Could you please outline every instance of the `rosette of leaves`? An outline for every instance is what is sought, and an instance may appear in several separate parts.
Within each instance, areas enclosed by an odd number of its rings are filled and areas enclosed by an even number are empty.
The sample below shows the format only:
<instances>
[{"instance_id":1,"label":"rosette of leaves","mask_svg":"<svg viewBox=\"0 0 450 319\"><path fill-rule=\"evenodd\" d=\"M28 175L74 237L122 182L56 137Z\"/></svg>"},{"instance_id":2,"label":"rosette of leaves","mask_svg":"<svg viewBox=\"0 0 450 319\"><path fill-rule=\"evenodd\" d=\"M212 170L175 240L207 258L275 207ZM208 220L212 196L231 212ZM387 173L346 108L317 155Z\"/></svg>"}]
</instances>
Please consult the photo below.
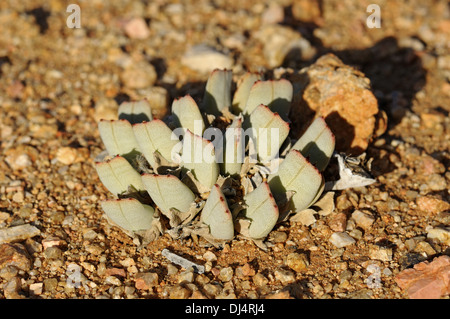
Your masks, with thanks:
<instances>
[{"instance_id":1,"label":"rosette of leaves","mask_svg":"<svg viewBox=\"0 0 450 319\"><path fill-rule=\"evenodd\" d=\"M106 148L107 156L98 159L95 166L101 181L115 198L100 203L108 220L132 236L136 236L148 242L167 232L176 239L192 235L200 236L216 245L233 239L238 235L260 241L266 237L276 224L313 205L320 197L324 188L324 179L322 173L327 166L335 147L334 136L322 118L316 118L302 136L297 141L290 138L289 115L293 91L292 84L285 79L265 80L261 74L248 72L237 81L235 91L231 71L216 69L209 77L202 101L198 103L189 95L174 100L171 109L171 115L163 120L152 118L150 101L124 102L119 107L117 120L100 120L99 125L100 136Z\"/></svg>"}]
</instances>

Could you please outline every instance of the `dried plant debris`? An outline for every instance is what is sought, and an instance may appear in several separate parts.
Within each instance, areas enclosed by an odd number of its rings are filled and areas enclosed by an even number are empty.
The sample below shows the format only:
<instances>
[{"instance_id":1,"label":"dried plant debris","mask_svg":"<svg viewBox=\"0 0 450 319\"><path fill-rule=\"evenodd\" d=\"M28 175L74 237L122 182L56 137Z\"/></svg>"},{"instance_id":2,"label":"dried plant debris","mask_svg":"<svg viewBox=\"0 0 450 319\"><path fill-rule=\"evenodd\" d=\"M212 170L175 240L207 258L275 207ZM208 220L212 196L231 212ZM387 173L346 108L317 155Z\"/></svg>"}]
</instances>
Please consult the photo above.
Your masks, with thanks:
<instances>
[{"instance_id":1,"label":"dried plant debris","mask_svg":"<svg viewBox=\"0 0 450 319\"><path fill-rule=\"evenodd\" d=\"M335 139L323 118L317 117L298 141L291 140L288 115L292 98L292 84L286 80L263 80L259 74L247 73L243 76L233 96L231 71L215 69L207 82L203 101L199 106L190 95L173 100L172 113L166 122L151 117L151 101L130 102L120 105L118 120L100 120L99 125L100 134L108 153L96 162L95 167L103 184L117 198L102 202L102 207L109 220L132 236L143 237L145 242L158 237L157 232L167 233L174 238L184 238L188 236L200 236L214 245L220 245L235 238L236 235L253 240L259 247L266 248L262 242L278 222L284 221L313 205L323 194L325 183L322 173L327 166L334 151ZM340 179L334 183L331 189L340 189L368 184L371 180L358 171L360 158L352 159L337 154L340 171ZM332 205L327 203L319 211L328 215Z\"/></svg>"},{"instance_id":2,"label":"dried plant debris","mask_svg":"<svg viewBox=\"0 0 450 319\"><path fill-rule=\"evenodd\" d=\"M203 265L199 265L188 260L178 255L171 252L167 249L163 249L161 253L164 256L170 261L173 263L182 267L185 269L193 268L193 269L196 273L203 274L205 270Z\"/></svg>"},{"instance_id":3,"label":"dried plant debris","mask_svg":"<svg viewBox=\"0 0 450 319\"><path fill-rule=\"evenodd\" d=\"M366 154L364 153L356 157L351 157L344 154L335 153L334 156L337 158L339 171L339 179L335 181L331 181L326 183L325 190L343 190L349 188L367 186L376 182L376 181L370 174L371 163L372 161L371 159L366 162Z\"/></svg>"}]
</instances>

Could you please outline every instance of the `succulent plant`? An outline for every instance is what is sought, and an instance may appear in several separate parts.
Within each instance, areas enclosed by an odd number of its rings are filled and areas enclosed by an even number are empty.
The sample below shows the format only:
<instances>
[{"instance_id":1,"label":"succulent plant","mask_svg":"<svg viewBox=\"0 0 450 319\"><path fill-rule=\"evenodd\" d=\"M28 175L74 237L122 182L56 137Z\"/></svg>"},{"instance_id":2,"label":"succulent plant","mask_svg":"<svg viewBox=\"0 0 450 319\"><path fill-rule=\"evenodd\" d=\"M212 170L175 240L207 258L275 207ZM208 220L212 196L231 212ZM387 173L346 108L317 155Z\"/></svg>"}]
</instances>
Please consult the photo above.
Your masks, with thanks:
<instances>
[{"instance_id":1,"label":"succulent plant","mask_svg":"<svg viewBox=\"0 0 450 319\"><path fill-rule=\"evenodd\" d=\"M215 244L234 239L237 234L255 240L264 239L277 223L313 205L320 198L325 185L322 173L325 169L334 151L334 136L322 118L316 118L302 136L295 142L289 135L289 114L293 91L292 85L287 79L265 80L260 73L247 72L239 80L233 95L232 71L216 69L212 72L207 82L203 100L199 104L189 95L174 100L171 108L172 114L164 120L153 119L150 102L145 100L136 102L125 102L119 105L118 120L100 120L99 131L108 155L96 161L95 166L101 181L116 198L100 203L109 220L132 236L151 241L164 232L178 238L196 234Z\"/></svg>"}]
</instances>

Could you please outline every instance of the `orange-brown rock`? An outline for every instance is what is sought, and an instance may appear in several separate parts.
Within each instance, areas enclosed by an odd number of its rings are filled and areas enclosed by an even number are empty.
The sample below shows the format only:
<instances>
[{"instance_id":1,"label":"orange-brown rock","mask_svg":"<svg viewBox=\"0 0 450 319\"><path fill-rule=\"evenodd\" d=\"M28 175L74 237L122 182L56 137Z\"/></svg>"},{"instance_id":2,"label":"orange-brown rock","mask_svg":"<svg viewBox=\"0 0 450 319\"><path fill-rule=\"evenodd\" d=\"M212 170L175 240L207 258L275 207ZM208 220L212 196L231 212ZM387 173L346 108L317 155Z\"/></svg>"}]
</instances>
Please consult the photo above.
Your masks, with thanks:
<instances>
[{"instance_id":1,"label":"orange-brown rock","mask_svg":"<svg viewBox=\"0 0 450 319\"><path fill-rule=\"evenodd\" d=\"M408 294L411 299L437 299L446 296L450 294L450 257L444 255L434 259L432 262L422 262L416 265L411 269L405 269L396 276L395 280L400 287L407 290Z\"/></svg>"},{"instance_id":2,"label":"orange-brown rock","mask_svg":"<svg viewBox=\"0 0 450 319\"><path fill-rule=\"evenodd\" d=\"M384 112L379 110L377 100L370 88L370 80L361 72L345 64L333 54L328 54L321 57L312 65L303 69L290 80L293 81L295 91L291 116L293 127L299 130L299 135L303 132L315 117L320 116L324 117L336 137L336 151L356 155L363 152L374 138L384 133L387 123L387 118Z\"/></svg>"}]
</instances>

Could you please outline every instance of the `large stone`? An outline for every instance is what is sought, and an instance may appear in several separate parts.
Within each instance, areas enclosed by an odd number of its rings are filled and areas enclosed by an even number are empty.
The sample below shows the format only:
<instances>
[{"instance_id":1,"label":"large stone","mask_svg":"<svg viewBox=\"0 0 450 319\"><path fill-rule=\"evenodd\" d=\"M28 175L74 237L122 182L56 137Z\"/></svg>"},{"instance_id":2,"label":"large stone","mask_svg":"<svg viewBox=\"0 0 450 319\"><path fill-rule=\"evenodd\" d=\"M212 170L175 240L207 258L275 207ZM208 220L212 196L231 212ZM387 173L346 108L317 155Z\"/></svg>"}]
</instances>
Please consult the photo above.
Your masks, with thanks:
<instances>
[{"instance_id":1,"label":"large stone","mask_svg":"<svg viewBox=\"0 0 450 319\"><path fill-rule=\"evenodd\" d=\"M371 90L370 81L363 73L345 64L333 54L328 54L319 58L314 64L301 70L296 74L287 75L294 85L294 93L291 117L295 134L300 136L315 117L319 116L323 117L336 137L336 151L345 152L349 154L358 155L363 152L374 138L384 133L387 125L387 118L385 113L379 109L377 100Z\"/></svg>"},{"instance_id":2,"label":"large stone","mask_svg":"<svg viewBox=\"0 0 450 319\"><path fill-rule=\"evenodd\" d=\"M427 238L430 239L435 239L444 244L448 246L450 246L450 227L435 227L437 228L432 228L428 230L427 231Z\"/></svg>"},{"instance_id":3,"label":"large stone","mask_svg":"<svg viewBox=\"0 0 450 319\"><path fill-rule=\"evenodd\" d=\"M304 61L312 58L316 53L315 49L308 40L304 38L297 32L287 27L277 24L267 24L262 26L255 34L255 38L263 45L263 54L267 64L271 68L279 67L281 65L286 61L290 61L299 59Z\"/></svg>"},{"instance_id":4,"label":"large stone","mask_svg":"<svg viewBox=\"0 0 450 319\"><path fill-rule=\"evenodd\" d=\"M406 289L410 298L413 299L436 299L450 295L450 257L445 255L433 259L432 263L427 261L416 264L413 268L405 269L396 276L395 281L402 289Z\"/></svg>"},{"instance_id":5,"label":"large stone","mask_svg":"<svg viewBox=\"0 0 450 319\"><path fill-rule=\"evenodd\" d=\"M232 58L225 54L220 52L213 48L204 44L200 44L192 47L185 52L181 59L181 63L186 66L193 70L204 73L208 73L216 69L229 69L232 67L234 62Z\"/></svg>"},{"instance_id":6,"label":"large stone","mask_svg":"<svg viewBox=\"0 0 450 319\"><path fill-rule=\"evenodd\" d=\"M24 240L38 235L42 232L40 230L32 225L26 224L2 229L0 229L0 244L16 242Z\"/></svg>"},{"instance_id":7,"label":"large stone","mask_svg":"<svg viewBox=\"0 0 450 319\"><path fill-rule=\"evenodd\" d=\"M419 210L425 215L436 215L439 213L447 210L450 209L450 203L440 199L429 196L421 196L416 199L416 203L418 207Z\"/></svg>"},{"instance_id":8,"label":"large stone","mask_svg":"<svg viewBox=\"0 0 450 319\"><path fill-rule=\"evenodd\" d=\"M125 69L121 74L121 79L125 87L129 89L143 89L148 88L154 85L157 79L157 73L155 69L151 64L144 61L140 61L132 64Z\"/></svg>"},{"instance_id":9,"label":"large stone","mask_svg":"<svg viewBox=\"0 0 450 319\"><path fill-rule=\"evenodd\" d=\"M13 266L17 268L25 271L29 270L31 266L31 262L30 257L25 248L25 247L20 244L2 244L0 247L0 269L4 268L8 266Z\"/></svg>"}]
</instances>

